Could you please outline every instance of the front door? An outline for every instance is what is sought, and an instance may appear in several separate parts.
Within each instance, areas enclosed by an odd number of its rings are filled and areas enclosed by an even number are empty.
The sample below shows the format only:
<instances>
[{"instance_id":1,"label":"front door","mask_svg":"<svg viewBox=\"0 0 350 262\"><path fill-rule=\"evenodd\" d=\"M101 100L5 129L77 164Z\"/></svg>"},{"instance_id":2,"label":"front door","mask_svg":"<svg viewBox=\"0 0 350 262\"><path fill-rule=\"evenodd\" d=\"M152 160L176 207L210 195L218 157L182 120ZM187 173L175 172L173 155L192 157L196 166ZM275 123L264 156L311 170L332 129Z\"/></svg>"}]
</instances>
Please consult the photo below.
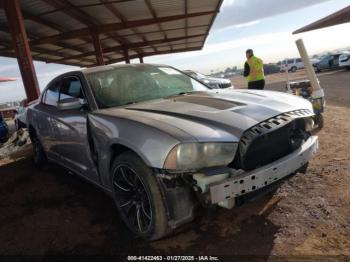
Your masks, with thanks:
<instances>
[{"instance_id":1,"label":"front door","mask_svg":"<svg viewBox=\"0 0 350 262\"><path fill-rule=\"evenodd\" d=\"M91 180L96 181L99 179L97 170L91 156L87 132L87 116L89 112L89 107L86 100L80 79L76 76L67 76L62 78L62 82L59 95L59 101L69 98L79 98L82 105L81 109L63 110L57 110L51 122L52 127L57 135L59 140L59 142L56 149L64 165Z\"/></svg>"},{"instance_id":2,"label":"front door","mask_svg":"<svg viewBox=\"0 0 350 262\"><path fill-rule=\"evenodd\" d=\"M59 142L57 135L52 125L53 117L57 112L57 104L59 97L59 91L61 84L61 80L57 79L50 83L48 87L45 91L42 98L41 102L36 108L41 112L35 115L35 117L37 120L36 127L36 131L48 158L56 162L60 162L60 158L57 150L57 146Z\"/></svg>"}]
</instances>

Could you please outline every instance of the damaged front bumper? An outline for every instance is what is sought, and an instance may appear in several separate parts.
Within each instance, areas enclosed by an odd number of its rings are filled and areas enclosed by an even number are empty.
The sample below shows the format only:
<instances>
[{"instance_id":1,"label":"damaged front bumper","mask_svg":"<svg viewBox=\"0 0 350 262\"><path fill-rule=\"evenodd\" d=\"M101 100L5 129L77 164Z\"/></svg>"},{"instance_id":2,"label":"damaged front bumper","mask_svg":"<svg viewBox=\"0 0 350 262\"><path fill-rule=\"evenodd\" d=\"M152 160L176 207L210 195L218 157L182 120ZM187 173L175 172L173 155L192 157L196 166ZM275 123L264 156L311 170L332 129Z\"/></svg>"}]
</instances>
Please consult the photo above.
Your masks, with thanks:
<instances>
[{"instance_id":1,"label":"damaged front bumper","mask_svg":"<svg viewBox=\"0 0 350 262\"><path fill-rule=\"evenodd\" d=\"M208 190L207 194L208 200L211 204L215 204L227 208L233 208L236 198L255 191L259 190L261 191L264 187L268 187L269 185L282 179L297 171L309 162L318 149L318 136L311 136L301 147L292 153L272 163L246 173L238 174L234 172L228 178L207 185Z\"/></svg>"}]
</instances>

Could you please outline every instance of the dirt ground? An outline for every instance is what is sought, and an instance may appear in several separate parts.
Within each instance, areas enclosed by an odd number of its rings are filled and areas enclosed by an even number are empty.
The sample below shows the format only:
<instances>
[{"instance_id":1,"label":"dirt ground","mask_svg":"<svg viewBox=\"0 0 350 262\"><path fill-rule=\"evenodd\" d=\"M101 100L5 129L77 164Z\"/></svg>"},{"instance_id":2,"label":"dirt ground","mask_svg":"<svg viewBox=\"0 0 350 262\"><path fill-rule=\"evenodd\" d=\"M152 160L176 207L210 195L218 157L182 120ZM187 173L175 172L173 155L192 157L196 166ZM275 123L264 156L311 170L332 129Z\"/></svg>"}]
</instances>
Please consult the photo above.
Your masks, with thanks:
<instances>
[{"instance_id":1,"label":"dirt ground","mask_svg":"<svg viewBox=\"0 0 350 262\"><path fill-rule=\"evenodd\" d=\"M53 164L44 171L35 170L31 161L30 147L9 159L0 160L0 255L34 255L38 258L46 258L50 255L93 255L118 256L126 259L126 255L235 255L250 261L254 258L264 261L268 260L291 261L297 260L308 261L347 261L350 257L350 125L349 121L350 109L350 71L339 71L321 74L319 78L326 92L328 105L325 115L325 128L319 133L320 141L320 149L315 159L311 161L307 174L298 174L282 185L278 191L273 194L231 210L219 209L215 211L207 211L193 222L187 225L174 235L162 240L150 243L142 240L133 238L120 220L111 200L92 186ZM268 89L283 90L285 85L283 75L276 75L268 78ZM233 81L238 88L246 83L236 77ZM303 72L297 73L292 77L303 77ZM225 257L229 261L233 261L233 257Z\"/></svg>"}]
</instances>

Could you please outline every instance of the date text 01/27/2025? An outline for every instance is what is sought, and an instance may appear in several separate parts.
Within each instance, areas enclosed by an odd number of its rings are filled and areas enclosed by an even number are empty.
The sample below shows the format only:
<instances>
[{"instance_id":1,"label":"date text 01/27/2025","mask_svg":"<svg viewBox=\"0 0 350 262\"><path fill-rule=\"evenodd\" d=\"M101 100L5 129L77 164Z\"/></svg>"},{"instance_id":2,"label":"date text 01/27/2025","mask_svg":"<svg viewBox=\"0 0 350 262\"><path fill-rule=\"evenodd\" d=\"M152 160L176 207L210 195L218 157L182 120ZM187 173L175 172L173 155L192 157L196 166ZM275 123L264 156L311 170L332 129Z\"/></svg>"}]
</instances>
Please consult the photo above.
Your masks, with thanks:
<instances>
[{"instance_id":1,"label":"date text 01/27/2025","mask_svg":"<svg viewBox=\"0 0 350 262\"><path fill-rule=\"evenodd\" d=\"M216 256L128 256L127 259L129 261L220 261L218 257Z\"/></svg>"}]
</instances>

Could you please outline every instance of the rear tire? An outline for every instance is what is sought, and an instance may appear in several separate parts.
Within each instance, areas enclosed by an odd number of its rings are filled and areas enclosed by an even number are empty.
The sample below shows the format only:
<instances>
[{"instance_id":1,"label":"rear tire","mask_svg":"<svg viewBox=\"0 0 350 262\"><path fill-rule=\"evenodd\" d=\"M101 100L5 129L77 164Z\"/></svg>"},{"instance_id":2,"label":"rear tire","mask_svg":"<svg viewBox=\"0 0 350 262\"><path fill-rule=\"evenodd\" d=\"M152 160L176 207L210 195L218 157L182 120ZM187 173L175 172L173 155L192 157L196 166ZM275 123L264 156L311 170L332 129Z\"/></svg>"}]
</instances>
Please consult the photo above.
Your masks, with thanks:
<instances>
[{"instance_id":1,"label":"rear tire","mask_svg":"<svg viewBox=\"0 0 350 262\"><path fill-rule=\"evenodd\" d=\"M124 222L133 233L138 236L150 240L160 239L170 233L165 205L162 196L160 186L153 171L148 167L145 164L138 156L131 152L125 152L115 158L112 168L111 176L115 202L120 215Z\"/></svg>"},{"instance_id":2,"label":"rear tire","mask_svg":"<svg viewBox=\"0 0 350 262\"><path fill-rule=\"evenodd\" d=\"M293 73L297 71L297 69L294 65L291 69L291 73L292 71Z\"/></svg>"},{"instance_id":3,"label":"rear tire","mask_svg":"<svg viewBox=\"0 0 350 262\"><path fill-rule=\"evenodd\" d=\"M41 169L48 163L46 155L40 141L36 135L37 134L35 134L31 136L32 145L33 149L33 159L35 167L39 168L37 169Z\"/></svg>"}]
</instances>

